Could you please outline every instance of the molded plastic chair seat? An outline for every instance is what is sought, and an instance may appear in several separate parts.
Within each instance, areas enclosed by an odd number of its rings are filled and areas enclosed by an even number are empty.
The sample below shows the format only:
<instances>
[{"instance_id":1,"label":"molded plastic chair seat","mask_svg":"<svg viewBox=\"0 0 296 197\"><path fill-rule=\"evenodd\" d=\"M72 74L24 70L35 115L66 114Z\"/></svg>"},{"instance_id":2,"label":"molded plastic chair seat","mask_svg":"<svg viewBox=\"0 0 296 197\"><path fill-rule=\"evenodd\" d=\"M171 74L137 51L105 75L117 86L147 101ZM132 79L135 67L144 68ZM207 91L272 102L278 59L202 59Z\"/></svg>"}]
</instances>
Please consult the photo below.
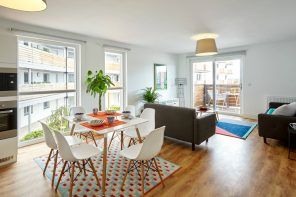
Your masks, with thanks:
<instances>
[{"instance_id":1,"label":"molded plastic chair seat","mask_svg":"<svg viewBox=\"0 0 296 197\"><path fill-rule=\"evenodd\" d=\"M135 128L129 128L131 129L127 129L124 133L125 135L131 138L138 138L137 132L136 132ZM141 132L140 130L140 134L141 138L146 137L151 131L146 130L142 130Z\"/></svg>"},{"instance_id":2,"label":"molded plastic chair seat","mask_svg":"<svg viewBox=\"0 0 296 197\"><path fill-rule=\"evenodd\" d=\"M76 159L78 162L78 160L82 160L87 159L94 156L95 155L97 155L102 152L99 148L95 147L92 145L84 143L80 144L81 145L71 147L71 150L73 155Z\"/></svg>"},{"instance_id":3,"label":"molded plastic chair seat","mask_svg":"<svg viewBox=\"0 0 296 197\"><path fill-rule=\"evenodd\" d=\"M124 144L124 140L123 131L114 131L111 138L108 148L109 149L111 145L113 140L117 137L120 139L121 149L122 150L124 145L122 144ZM135 117L136 114L135 113L136 109L135 111L135 106L131 105L129 105L123 110L126 111L130 111L130 115L133 117Z\"/></svg>"},{"instance_id":4,"label":"molded plastic chair seat","mask_svg":"<svg viewBox=\"0 0 296 197\"><path fill-rule=\"evenodd\" d=\"M83 143L81 139L77 137L73 136L65 136L65 138L69 145L72 146L78 145L82 143Z\"/></svg>"},{"instance_id":5,"label":"molded plastic chair seat","mask_svg":"<svg viewBox=\"0 0 296 197\"><path fill-rule=\"evenodd\" d=\"M79 125L75 125L75 128L73 132L74 135L78 135L80 138L83 137L87 143L89 138L91 140L94 142L95 146L97 146L97 144L94 136L92 132L88 129ZM70 110L70 116L74 116L77 113L83 113L85 114L86 112L84 108L80 106L78 107L72 107Z\"/></svg>"},{"instance_id":6,"label":"molded plastic chair seat","mask_svg":"<svg viewBox=\"0 0 296 197\"><path fill-rule=\"evenodd\" d=\"M146 108L141 114L140 117L149 121L138 126L138 130L141 138L144 138L152 132L155 128L155 109L150 108ZM127 130L124 133L127 137L131 138L130 142L131 144L131 141L136 142L136 141L134 140L139 138L137 132L135 128L131 128Z\"/></svg>"},{"instance_id":7,"label":"molded plastic chair seat","mask_svg":"<svg viewBox=\"0 0 296 197\"><path fill-rule=\"evenodd\" d=\"M120 150L120 155L126 158L131 160L135 160L139 154L142 148L143 144L141 143L139 144L133 145L121 151Z\"/></svg>"},{"instance_id":8,"label":"molded plastic chair seat","mask_svg":"<svg viewBox=\"0 0 296 197\"><path fill-rule=\"evenodd\" d=\"M44 176L47 169L48 164L52 157L54 157L54 164L52 180L52 186L54 186L54 180L56 169L59 151L58 152L58 147L55 139L51 130L46 123L40 121L41 124L44 132L46 145L51 149L47 159L43 173ZM65 139L70 146L74 146L79 144L83 142L78 138L74 136L65 136Z\"/></svg>"},{"instance_id":9,"label":"molded plastic chair seat","mask_svg":"<svg viewBox=\"0 0 296 197\"><path fill-rule=\"evenodd\" d=\"M144 181L147 174L150 169L157 171L158 174L161 180L162 185L164 186L163 179L162 180L161 170L160 170L156 160L157 160L156 156L158 155L161 150L163 144L164 136L165 126L164 126L157 129L151 131L147 136L144 142L139 144L133 145L128 148L121 151L120 150L120 155L128 159L129 159L128 166L128 167L125 174L123 178L123 181L121 189L123 189L127 175L136 168L138 173L140 174L141 182L141 193L143 197L144 195L144 185L145 185ZM141 170L139 171L138 169L140 166ZM143 169L147 167L147 170Z\"/></svg>"},{"instance_id":10,"label":"molded plastic chair seat","mask_svg":"<svg viewBox=\"0 0 296 197\"><path fill-rule=\"evenodd\" d=\"M92 145L84 143L74 146L69 146L68 142L66 140L65 136L64 136L60 133L55 131L55 134L58 146L58 150L62 159L64 160L64 162L55 190L57 191L60 182L62 178L64 173L69 170L65 171L65 167L69 162L71 170L70 181L70 185L69 196L72 196L73 189L74 183L76 179L75 174L75 168L79 168L79 174L82 170L79 163L82 161L82 166L85 176L86 174L86 165L90 165L89 166L97 182L97 185L100 186L100 183L98 178L96 169L94 167L91 157L92 157L99 154L100 150Z\"/></svg>"}]
</instances>

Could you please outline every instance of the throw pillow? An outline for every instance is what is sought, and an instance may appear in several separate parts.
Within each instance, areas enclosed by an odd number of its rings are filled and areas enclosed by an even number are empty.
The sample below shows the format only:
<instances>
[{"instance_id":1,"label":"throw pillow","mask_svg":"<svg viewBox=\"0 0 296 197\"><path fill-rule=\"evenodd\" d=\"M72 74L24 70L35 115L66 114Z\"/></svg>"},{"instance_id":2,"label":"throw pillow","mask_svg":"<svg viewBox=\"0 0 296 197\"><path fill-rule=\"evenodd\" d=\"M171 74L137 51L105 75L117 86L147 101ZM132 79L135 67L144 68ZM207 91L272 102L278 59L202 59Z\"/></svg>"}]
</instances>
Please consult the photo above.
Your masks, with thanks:
<instances>
[{"instance_id":1,"label":"throw pillow","mask_svg":"<svg viewBox=\"0 0 296 197\"><path fill-rule=\"evenodd\" d=\"M289 104L285 104L281 106L276 109L275 110L272 114L275 115L292 116L296 115L295 114L295 109L293 108L293 104L292 106Z\"/></svg>"}]
</instances>

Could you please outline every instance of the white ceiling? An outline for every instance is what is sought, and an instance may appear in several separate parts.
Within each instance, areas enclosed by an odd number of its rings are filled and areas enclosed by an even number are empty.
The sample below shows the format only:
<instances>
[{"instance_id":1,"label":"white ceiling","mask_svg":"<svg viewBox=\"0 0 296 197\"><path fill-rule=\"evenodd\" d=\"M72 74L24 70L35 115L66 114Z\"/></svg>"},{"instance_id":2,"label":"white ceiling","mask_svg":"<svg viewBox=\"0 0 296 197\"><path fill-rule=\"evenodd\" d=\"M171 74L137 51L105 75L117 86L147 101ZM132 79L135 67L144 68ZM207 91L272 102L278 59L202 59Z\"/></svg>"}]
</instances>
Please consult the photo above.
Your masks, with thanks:
<instances>
[{"instance_id":1,"label":"white ceiling","mask_svg":"<svg viewBox=\"0 0 296 197\"><path fill-rule=\"evenodd\" d=\"M0 17L31 24L46 27L118 41L133 44L145 46L173 53L194 52L195 42L189 38L195 34L205 32L214 32L220 35L217 40L218 48L225 48L252 44L285 39L294 38L296 34L296 0L179 0L47 0L48 4L47 10L42 12L23 12L11 10L0 6Z\"/></svg>"}]
</instances>

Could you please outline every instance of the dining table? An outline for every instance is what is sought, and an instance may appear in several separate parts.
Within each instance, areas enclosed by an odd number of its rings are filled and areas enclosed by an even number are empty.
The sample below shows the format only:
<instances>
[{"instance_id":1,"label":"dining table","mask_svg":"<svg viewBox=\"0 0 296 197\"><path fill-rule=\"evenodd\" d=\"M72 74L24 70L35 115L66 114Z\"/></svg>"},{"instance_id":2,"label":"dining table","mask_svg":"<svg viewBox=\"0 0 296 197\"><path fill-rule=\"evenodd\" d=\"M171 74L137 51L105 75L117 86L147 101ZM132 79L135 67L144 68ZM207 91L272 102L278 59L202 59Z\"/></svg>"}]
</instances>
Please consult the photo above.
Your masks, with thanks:
<instances>
[{"instance_id":1,"label":"dining table","mask_svg":"<svg viewBox=\"0 0 296 197\"><path fill-rule=\"evenodd\" d=\"M121 114L117 113L115 116L115 122L111 124L106 123L107 125L101 127L92 127L87 124L89 124L91 120L100 119L104 119L108 116L106 113L104 117L104 112L98 112L102 115L101 116L97 116L91 113L90 114L86 114L82 119L78 120L73 116L64 116L63 118L69 122L69 123L73 123L70 131L70 135L73 135L76 126L79 125L99 135L103 136L104 140L103 141L103 158L102 179L102 193L104 197L105 195L106 189L107 169L108 160L107 162L108 142L108 134L110 133L117 132L121 131L121 132L129 128L136 128L134 129L137 134L139 142L141 143L142 141L138 127L141 124L148 122L148 120L147 119L139 118L140 117L124 118ZM105 122L107 122L106 119Z\"/></svg>"}]
</instances>

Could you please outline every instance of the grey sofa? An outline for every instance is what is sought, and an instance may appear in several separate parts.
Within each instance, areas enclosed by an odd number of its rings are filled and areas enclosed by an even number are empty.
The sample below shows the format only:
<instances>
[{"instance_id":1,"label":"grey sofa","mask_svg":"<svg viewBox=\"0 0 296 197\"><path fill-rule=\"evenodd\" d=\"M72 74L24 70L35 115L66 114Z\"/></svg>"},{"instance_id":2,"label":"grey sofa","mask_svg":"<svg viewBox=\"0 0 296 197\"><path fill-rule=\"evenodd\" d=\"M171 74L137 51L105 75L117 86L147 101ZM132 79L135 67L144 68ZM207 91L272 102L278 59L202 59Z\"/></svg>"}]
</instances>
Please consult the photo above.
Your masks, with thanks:
<instances>
[{"instance_id":1,"label":"grey sofa","mask_svg":"<svg viewBox=\"0 0 296 197\"><path fill-rule=\"evenodd\" d=\"M258 115L258 132L260 137L263 137L264 143L267 143L266 139L269 138L278 140L286 142L288 142L288 129L289 123L291 123L296 122L296 116L290 116L272 115L264 113ZM288 104L289 103L270 102L269 104L269 108L277 108L282 105L284 104Z\"/></svg>"},{"instance_id":2,"label":"grey sofa","mask_svg":"<svg viewBox=\"0 0 296 197\"><path fill-rule=\"evenodd\" d=\"M195 145L198 145L203 142L208 140L211 136L215 134L216 122L216 118L215 114L210 114L197 118L195 109L189 108L177 107L165 105L157 104L145 104L143 108L152 108L156 110L155 116L156 124L156 128L166 125L165 136L192 143L192 150L195 150Z\"/></svg>"}]
</instances>

